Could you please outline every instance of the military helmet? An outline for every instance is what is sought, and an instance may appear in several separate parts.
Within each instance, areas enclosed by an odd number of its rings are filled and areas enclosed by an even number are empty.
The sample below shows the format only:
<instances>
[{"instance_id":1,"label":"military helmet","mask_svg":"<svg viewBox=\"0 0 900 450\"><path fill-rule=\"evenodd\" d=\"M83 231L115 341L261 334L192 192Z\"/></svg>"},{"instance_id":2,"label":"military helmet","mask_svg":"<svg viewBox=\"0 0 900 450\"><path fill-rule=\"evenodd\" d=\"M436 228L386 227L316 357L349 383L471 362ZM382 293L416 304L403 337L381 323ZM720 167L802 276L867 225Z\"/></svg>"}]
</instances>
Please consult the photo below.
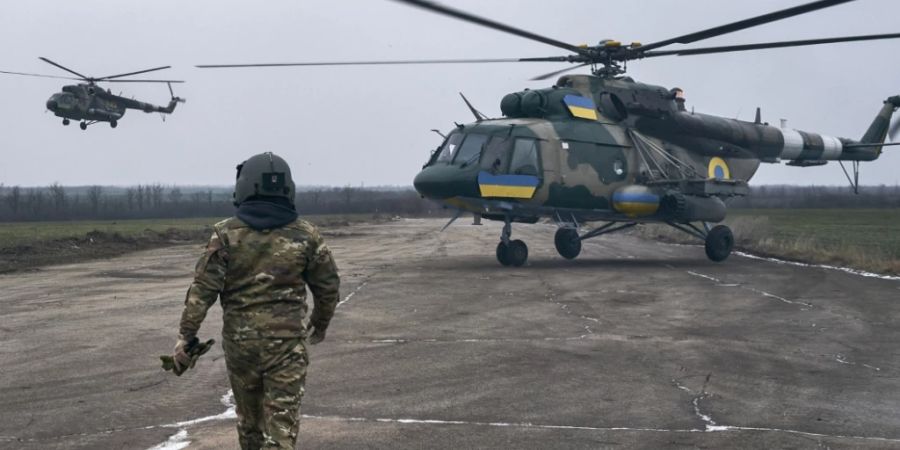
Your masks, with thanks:
<instances>
[{"instance_id":1,"label":"military helmet","mask_svg":"<svg viewBox=\"0 0 900 450\"><path fill-rule=\"evenodd\" d=\"M265 196L286 198L293 204L295 193L295 185L292 179L290 168L287 162L282 158L270 152L266 152L252 156L237 167L236 183L233 195L233 201L236 206L253 196Z\"/></svg>"}]
</instances>

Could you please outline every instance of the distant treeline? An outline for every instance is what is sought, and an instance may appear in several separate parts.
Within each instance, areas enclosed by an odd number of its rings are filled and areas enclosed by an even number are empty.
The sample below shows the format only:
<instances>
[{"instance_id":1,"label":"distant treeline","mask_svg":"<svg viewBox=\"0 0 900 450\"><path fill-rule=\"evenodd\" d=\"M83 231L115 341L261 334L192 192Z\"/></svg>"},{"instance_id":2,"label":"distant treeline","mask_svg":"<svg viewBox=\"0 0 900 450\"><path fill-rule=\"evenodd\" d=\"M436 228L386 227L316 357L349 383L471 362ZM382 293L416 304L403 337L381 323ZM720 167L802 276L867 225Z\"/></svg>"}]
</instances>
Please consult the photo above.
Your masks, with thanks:
<instances>
[{"instance_id":1,"label":"distant treeline","mask_svg":"<svg viewBox=\"0 0 900 450\"><path fill-rule=\"evenodd\" d=\"M812 208L900 208L900 186L894 185L861 186L857 195L850 187L818 186L763 185L751 187L749 196L730 199L727 203L731 208L789 208L793 209Z\"/></svg>"},{"instance_id":2,"label":"distant treeline","mask_svg":"<svg viewBox=\"0 0 900 450\"><path fill-rule=\"evenodd\" d=\"M205 217L225 217L233 215L232 189L222 187L167 186L156 184L127 187L86 186L69 187L53 184L46 187L0 186L0 221L89 220L106 220ZM427 215L440 212L441 207L422 198L411 188L366 188L349 187L312 187L299 189L294 202L300 214L350 214L357 213L415 215Z\"/></svg>"},{"instance_id":3,"label":"distant treeline","mask_svg":"<svg viewBox=\"0 0 900 450\"><path fill-rule=\"evenodd\" d=\"M154 218L221 217L231 216L234 211L231 198L232 189L223 187L165 186L160 184L140 185L128 187L83 186L69 187L53 184L46 187L0 186L0 221L87 220L145 219ZM412 215L446 214L438 204L422 199L412 188L366 188L349 187L311 187L299 189L295 201L298 210L303 214L349 214L358 213ZM771 185L751 187L750 196L730 199L728 203L731 208L900 208L900 186L863 186L857 195L848 187Z\"/></svg>"}]
</instances>

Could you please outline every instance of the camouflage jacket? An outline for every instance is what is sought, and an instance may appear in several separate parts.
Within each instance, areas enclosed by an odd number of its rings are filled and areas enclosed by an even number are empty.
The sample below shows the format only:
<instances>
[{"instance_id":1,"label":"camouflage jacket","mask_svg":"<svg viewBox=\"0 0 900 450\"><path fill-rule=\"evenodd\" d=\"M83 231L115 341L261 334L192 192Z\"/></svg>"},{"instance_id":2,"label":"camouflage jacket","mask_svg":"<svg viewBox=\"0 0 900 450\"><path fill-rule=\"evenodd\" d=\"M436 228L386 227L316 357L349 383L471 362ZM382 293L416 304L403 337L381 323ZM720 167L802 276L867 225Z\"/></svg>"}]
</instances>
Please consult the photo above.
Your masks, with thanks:
<instances>
[{"instance_id":1,"label":"camouflage jacket","mask_svg":"<svg viewBox=\"0 0 900 450\"><path fill-rule=\"evenodd\" d=\"M204 254L197 263L194 280L188 291L180 324L180 332L186 339L196 335L209 308L220 296L224 315L223 336L233 340L305 336L303 321L307 313L306 290L307 284L313 295L315 308L309 323L319 329L327 328L339 298L339 277L331 253L315 226L299 219L277 229L258 231L253 229L239 219L234 217L216 224Z\"/></svg>"}]
</instances>

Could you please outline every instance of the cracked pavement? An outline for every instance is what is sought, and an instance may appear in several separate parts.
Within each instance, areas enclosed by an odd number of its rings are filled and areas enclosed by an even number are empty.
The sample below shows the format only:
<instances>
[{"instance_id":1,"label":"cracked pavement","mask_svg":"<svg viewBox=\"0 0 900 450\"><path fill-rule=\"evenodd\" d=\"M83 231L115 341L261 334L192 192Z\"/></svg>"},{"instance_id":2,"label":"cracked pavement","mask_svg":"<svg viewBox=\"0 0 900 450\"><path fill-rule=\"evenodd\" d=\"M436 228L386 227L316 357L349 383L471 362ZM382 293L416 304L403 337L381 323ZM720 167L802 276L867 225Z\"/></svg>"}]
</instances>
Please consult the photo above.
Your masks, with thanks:
<instances>
[{"instance_id":1,"label":"cracked pavement","mask_svg":"<svg viewBox=\"0 0 900 450\"><path fill-rule=\"evenodd\" d=\"M585 242L583 254L575 261L564 260L553 251L551 225L514 225L514 236L529 243L530 263L522 268L501 268L492 255L501 229L495 222L476 228L459 221L441 234L442 220L404 220L385 224L358 224L326 232L341 269L343 300L324 343L311 349L311 364L302 411L301 448L900 448L900 393L898 281L864 277L837 270L781 264L734 255L722 265L707 261L701 247L659 244L615 233ZM152 448L182 431L171 424L189 423L176 441L190 443L187 449L237 449L234 423L221 402L228 389L221 349L218 345L181 379L161 372L156 356L170 351L185 289L200 246L180 246L0 277L0 344L0 448ZM221 316L217 306L212 309L200 335L218 338Z\"/></svg>"}]
</instances>

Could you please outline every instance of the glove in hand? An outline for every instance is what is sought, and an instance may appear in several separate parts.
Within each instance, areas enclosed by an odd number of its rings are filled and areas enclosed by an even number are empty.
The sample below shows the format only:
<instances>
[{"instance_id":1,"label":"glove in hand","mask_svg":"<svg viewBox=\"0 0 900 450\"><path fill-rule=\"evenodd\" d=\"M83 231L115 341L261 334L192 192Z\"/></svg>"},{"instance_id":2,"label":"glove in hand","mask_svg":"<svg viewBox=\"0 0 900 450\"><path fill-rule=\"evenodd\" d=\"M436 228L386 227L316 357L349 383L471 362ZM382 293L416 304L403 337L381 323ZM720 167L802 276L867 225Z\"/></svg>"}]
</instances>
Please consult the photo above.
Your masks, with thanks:
<instances>
[{"instance_id":1,"label":"glove in hand","mask_svg":"<svg viewBox=\"0 0 900 450\"><path fill-rule=\"evenodd\" d=\"M167 371L172 371L176 376L180 376L189 369L194 367L199 357L208 352L212 347L216 340L211 339L201 344L195 336L188 341L180 337L176 344L172 355L162 355L159 357L162 363L162 368Z\"/></svg>"}]
</instances>

